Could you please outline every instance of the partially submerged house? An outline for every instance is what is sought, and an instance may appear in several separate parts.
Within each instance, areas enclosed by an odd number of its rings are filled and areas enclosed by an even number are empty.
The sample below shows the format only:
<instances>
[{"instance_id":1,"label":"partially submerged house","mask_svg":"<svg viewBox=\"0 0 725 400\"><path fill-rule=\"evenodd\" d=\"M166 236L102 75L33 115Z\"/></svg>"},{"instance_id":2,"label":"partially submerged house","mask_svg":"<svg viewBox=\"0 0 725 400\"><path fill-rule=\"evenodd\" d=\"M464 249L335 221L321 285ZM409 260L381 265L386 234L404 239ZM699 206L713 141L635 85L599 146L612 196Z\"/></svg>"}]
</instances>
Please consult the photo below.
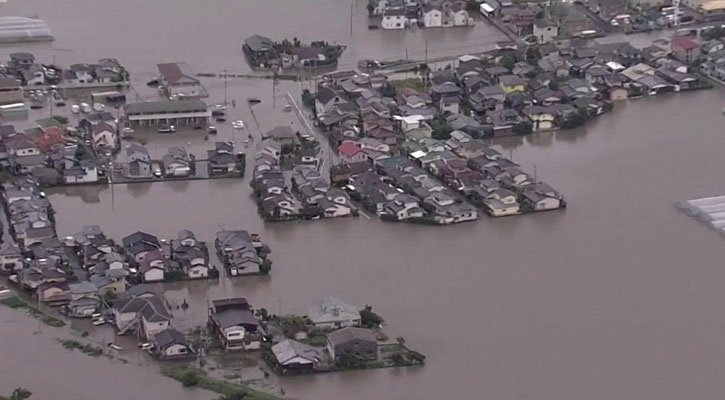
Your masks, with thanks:
<instances>
[{"instance_id":1,"label":"partially submerged house","mask_svg":"<svg viewBox=\"0 0 725 400\"><path fill-rule=\"evenodd\" d=\"M169 328L157 333L153 339L153 354L160 360L173 360L186 359L194 356L195 352L182 333L177 330L172 328Z\"/></svg>"},{"instance_id":2,"label":"partially submerged house","mask_svg":"<svg viewBox=\"0 0 725 400\"><path fill-rule=\"evenodd\" d=\"M371 330L355 327L346 327L327 334L327 344L326 348L331 358L338 362L346 357L352 357L364 360L377 360L378 356L378 345L377 340Z\"/></svg>"},{"instance_id":3,"label":"partially submerged house","mask_svg":"<svg viewBox=\"0 0 725 400\"><path fill-rule=\"evenodd\" d=\"M243 298L229 298L231 299L213 300L208 313L209 323L218 339L226 351L241 350L255 350L260 349L264 334L264 331L247 301Z\"/></svg>"},{"instance_id":4,"label":"partially submerged house","mask_svg":"<svg viewBox=\"0 0 725 400\"><path fill-rule=\"evenodd\" d=\"M133 330L137 333L138 337L147 340L151 340L159 333L169 328L173 317L169 310L165 299L157 295L153 294L135 297L131 294L127 292L124 296L120 297L114 301L113 308L113 313L118 334L122 335Z\"/></svg>"},{"instance_id":5,"label":"partially submerged house","mask_svg":"<svg viewBox=\"0 0 725 400\"><path fill-rule=\"evenodd\" d=\"M334 297L328 297L317 304L309 308L307 316L314 326L321 328L340 328L350 326L359 326L361 319L359 311L353 306L348 304L341 300Z\"/></svg>"},{"instance_id":6,"label":"partially submerged house","mask_svg":"<svg viewBox=\"0 0 725 400\"><path fill-rule=\"evenodd\" d=\"M174 63L165 63L157 64L159 75L159 82L167 96L172 97L186 98L197 97L204 97L208 96L206 91L190 66L185 62L178 62Z\"/></svg>"},{"instance_id":7,"label":"partially submerged house","mask_svg":"<svg viewBox=\"0 0 725 400\"><path fill-rule=\"evenodd\" d=\"M245 230L235 230L233 231L221 231L216 233L215 246L219 257L224 264L231 276L257 274L263 272L265 261L260 255L258 250L262 244Z\"/></svg>"},{"instance_id":8,"label":"partially submerged house","mask_svg":"<svg viewBox=\"0 0 725 400\"><path fill-rule=\"evenodd\" d=\"M314 370L323 357L321 349L290 339L286 339L270 347L278 368L283 372L289 371L298 372L308 372Z\"/></svg>"}]
</instances>

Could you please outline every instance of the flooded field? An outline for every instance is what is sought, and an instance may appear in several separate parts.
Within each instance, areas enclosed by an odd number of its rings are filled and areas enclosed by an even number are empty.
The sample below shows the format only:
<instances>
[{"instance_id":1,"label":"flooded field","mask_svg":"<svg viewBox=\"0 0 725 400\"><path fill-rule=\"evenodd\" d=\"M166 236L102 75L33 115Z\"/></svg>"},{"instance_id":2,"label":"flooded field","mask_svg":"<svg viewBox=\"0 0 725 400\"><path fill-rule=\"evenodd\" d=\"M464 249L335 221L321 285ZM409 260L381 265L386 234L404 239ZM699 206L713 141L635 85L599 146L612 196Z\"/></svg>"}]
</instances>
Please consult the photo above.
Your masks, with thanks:
<instances>
[{"instance_id":1,"label":"flooded field","mask_svg":"<svg viewBox=\"0 0 725 400\"><path fill-rule=\"evenodd\" d=\"M389 323L386 329L429 357L424 368L354 372L281 379L289 396L307 400L360 399L577 399L681 399L710 400L725 395L725 330L722 323L725 241L675 210L674 201L723 193L725 136L722 128L725 91L720 89L631 101L582 130L543 134L497 143L502 151L566 194L570 207L561 211L442 227L393 224L363 218L265 225L257 215L247 179L85 187L51 191L61 237L87 224L98 224L115 240L138 229L169 238L182 228L192 229L201 240L211 240L216 230L242 227L261 234L272 249L272 276L164 285L171 303L190 302L188 311L174 310L176 326L189 329L205 319L207 300L230 295L247 297L253 305L284 313L300 313L320 298L333 295L358 305L371 304ZM501 40L496 30L480 24L473 29L393 32L368 31L363 0L354 5L352 38L349 33L349 1L217 1L203 6L191 1L9 1L2 12L20 14L37 13L46 20L58 41L25 48L39 56L56 56L62 64L114 55L128 67L139 88L139 99L153 95L142 83L153 77L157 61L188 61L199 72L219 72L225 68L247 71L240 49L242 39L254 33L347 42L344 64L368 57L393 57L422 50L427 38L430 52L466 52L455 48ZM68 352L44 335L34 336L28 322L13 311L0 309L0 392L25 385L43 399L57 392L69 398L92 399L109 387L155 387L154 399L208 399L208 392L182 390L180 385L157 375ZM228 96L239 102L252 95L263 100L255 111L261 128L251 125L253 135L280 124L294 124L293 114L278 111L286 91L299 92L299 83L281 83L274 92L267 80L228 82ZM149 139L149 150L162 152L178 139L201 151L209 144L191 132ZM205 82L213 103L223 100L223 81ZM253 123L246 104L238 104L229 115ZM228 125L218 136L239 140ZM15 50L5 47L0 56Z\"/></svg>"}]
</instances>

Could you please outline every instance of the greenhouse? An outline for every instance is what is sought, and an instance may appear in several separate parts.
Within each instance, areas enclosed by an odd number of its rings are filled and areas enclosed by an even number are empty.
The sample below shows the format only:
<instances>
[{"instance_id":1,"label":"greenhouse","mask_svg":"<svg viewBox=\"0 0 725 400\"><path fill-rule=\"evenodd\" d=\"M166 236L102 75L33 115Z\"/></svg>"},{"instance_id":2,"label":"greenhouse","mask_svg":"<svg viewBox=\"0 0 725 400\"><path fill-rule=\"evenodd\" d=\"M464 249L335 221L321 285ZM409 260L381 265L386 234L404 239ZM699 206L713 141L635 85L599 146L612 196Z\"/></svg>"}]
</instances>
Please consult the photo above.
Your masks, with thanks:
<instances>
[{"instance_id":1,"label":"greenhouse","mask_svg":"<svg viewBox=\"0 0 725 400\"><path fill-rule=\"evenodd\" d=\"M24 17L0 17L0 43L26 42L29 41L50 41L54 40L50 30L43 20Z\"/></svg>"}]
</instances>

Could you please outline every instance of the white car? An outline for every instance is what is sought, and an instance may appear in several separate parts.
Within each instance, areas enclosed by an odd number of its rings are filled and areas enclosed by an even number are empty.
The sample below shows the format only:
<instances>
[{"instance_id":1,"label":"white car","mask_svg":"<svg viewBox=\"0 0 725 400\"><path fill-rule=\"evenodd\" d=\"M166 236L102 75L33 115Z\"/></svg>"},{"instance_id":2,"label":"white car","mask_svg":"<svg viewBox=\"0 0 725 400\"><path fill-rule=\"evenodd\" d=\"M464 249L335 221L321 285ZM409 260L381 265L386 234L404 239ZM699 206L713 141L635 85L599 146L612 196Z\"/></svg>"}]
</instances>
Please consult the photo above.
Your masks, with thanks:
<instances>
[{"instance_id":1,"label":"white car","mask_svg":"<svg viewBox=\"0 0 725 400\"><path fill-rule=\"evenodd\" d=\"M234 129L244 129L245 127L245 125L243 121L241 120L237 120L233 122L232 125Z\"/></svg>"},{"instance_id":2,"label":"white car","mask_svg":"<svg viewBox=\"0 0 725 400\"><path fill-rule=\"evenodd\" d=\"M105 324L106 322L104 318L97 318L92 321L92 324L95 326L99 326Z\"/></svg>"}]
</instances>

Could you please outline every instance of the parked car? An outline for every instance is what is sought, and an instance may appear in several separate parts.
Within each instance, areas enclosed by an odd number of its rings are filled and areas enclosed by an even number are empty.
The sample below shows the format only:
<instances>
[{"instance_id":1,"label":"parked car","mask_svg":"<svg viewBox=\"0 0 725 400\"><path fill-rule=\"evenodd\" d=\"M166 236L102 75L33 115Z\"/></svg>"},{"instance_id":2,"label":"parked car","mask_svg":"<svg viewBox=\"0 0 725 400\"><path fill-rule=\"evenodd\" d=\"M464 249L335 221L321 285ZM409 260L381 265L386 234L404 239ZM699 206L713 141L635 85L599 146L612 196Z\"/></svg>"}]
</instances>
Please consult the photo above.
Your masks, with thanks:
<instances>
[{"instance_id":1,"label":"parked car","mask_svg":"<svg viewBox=\"0 0 725 400\"><path fill-rule=\"evenodd\" d=\"M174 125L171 125L167 126L158 127L157 132L162 133L171 133L176 132L175 126Z\"/></svg>"}]
</instances>

